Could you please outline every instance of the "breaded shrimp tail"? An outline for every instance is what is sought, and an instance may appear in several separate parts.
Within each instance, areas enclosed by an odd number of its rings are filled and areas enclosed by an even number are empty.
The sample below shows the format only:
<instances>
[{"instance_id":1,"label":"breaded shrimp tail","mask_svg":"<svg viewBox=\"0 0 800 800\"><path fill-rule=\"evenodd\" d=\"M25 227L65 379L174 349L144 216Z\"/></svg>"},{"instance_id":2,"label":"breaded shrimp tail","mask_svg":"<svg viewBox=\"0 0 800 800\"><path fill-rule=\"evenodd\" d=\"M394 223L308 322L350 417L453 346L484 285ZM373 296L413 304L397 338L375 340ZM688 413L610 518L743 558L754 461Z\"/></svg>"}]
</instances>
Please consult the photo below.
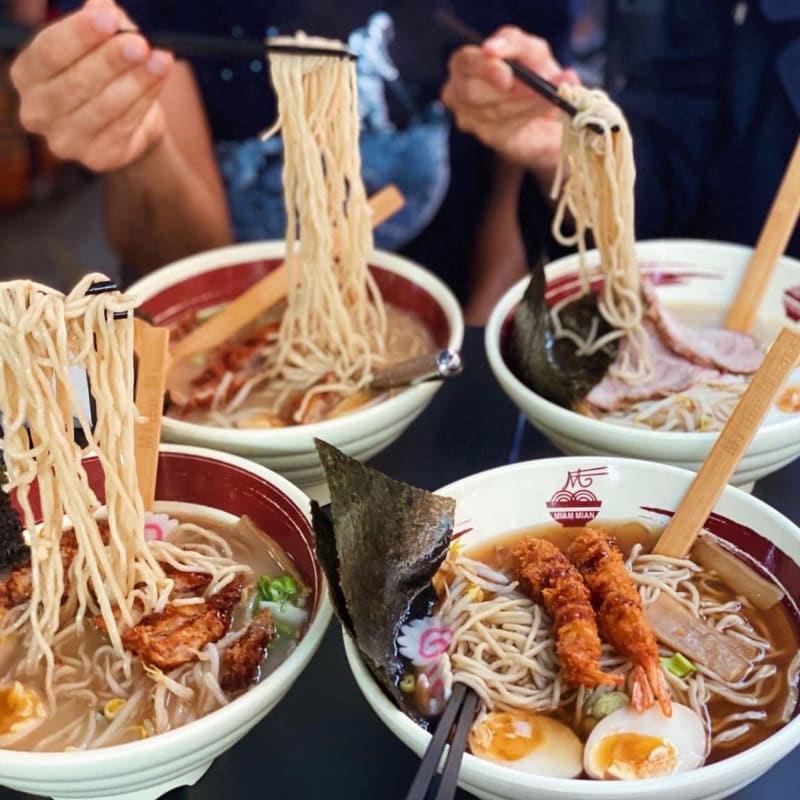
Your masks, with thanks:
<instances>
[{"instance_id":1,"label":"breaded shrimp tail","mask_svg":"<svg viewBox=\"0 0 800 800\"><path fill-rule=\"evenodd\" d=\"M544 539L530 538L517 545L513 552L516 569L523 589L536 600L541 599L553 620L552 628L557 640L557 653L563 678L570 685L590 688L600 685L619 686L623 681L623 676L604 673L600 666L601 644L589 592L580 574L556 546Z\"/></svg>"},{"instance_id":2,"label":"breaded shrimp tail","mask_svg":"<svg viewBox=\"0 0 800 800\"><path fill-rule=\"evenodd\" d=\"M634 666L631 702L638 711L648 708L657 700L665 716L671 716L670 692L659 662L657 641L653 630L643 611L638 590L626 566L621 551L602 531L586 527L570 544L567 555L580 572L590 590L601 634L616 650Z\"/></svg>"}]
</instances>

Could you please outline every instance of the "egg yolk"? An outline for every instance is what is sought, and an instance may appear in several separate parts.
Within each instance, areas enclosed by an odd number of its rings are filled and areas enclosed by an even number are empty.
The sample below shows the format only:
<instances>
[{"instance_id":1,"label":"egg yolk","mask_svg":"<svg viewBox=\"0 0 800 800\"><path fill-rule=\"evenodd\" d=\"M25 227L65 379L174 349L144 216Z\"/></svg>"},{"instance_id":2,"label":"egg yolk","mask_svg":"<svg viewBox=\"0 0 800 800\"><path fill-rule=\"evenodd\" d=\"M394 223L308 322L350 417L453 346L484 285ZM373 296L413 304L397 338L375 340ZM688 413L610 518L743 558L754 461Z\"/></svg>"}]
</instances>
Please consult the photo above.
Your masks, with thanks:
<instances>
[{"instance_id":1,"label":"egg yolk","mask_svg":"<svg viewBox=\"0 0 800 800\"><path fill-rule=\"evenodd\" d=\"M26 689L21 683L15 682L13 686L0 688L0 734L6 734L15 731L20 724L42 717L45 713L43 705L36 691Z\"/></svg>"},{"instance_id":2,"label":"egg yolk","mask_svg":"<svg viewBox=\"0 0 800 800\"><path fill-rule=\"evenodd\" d=\"M500 712L494 714L470 733L470 748L472 752L503 761L516 761L529 754L542 744L545 736L534 718L528 715L508 712Z\"/></svg>"},{"instance_id":3,"label":"egg yolk","mask_svg":"<svg viewBox=\"0 0 800 800\"><path fill-rule=\"evenodd\" d=\"M677 753L673 745L663 738L628 732L622 732L603 738L598 745L592 759L598 770L607 778L634 779L662 776L672 773L677 765Z\"/></svg>"}]
</instances>

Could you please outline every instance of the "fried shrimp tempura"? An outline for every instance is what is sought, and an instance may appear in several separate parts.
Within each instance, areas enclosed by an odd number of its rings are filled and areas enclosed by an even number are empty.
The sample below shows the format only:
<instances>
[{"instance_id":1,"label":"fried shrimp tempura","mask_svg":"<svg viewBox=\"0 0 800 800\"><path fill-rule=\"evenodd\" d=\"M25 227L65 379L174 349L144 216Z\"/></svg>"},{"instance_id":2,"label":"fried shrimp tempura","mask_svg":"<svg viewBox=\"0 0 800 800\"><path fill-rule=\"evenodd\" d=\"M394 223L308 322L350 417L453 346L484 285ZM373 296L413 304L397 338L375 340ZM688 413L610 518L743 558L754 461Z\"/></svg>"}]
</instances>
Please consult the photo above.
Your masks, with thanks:
<instances>
[{"instance_id":1,"label":"fried shrimp tempura","mask_svg":"<svg viewBox=\"0 0 800 800\"><path fill-rule=\"evenodd\" d=\"M601 531L586 527L570 544L567 555L580 572L589 588L596 612L598 624L604 639L634 666L631 704L638 710L649 708L657 699L664 716L671 716L670 691L660 666L657 641L653 630L643 611L638 590L625 564L622 554L615 544Z\"/></svg>"},{"instance_id":2,"label":"fried shrimp tempura","mask_svg":"<svg viewBox=\"0 0 800 800\"><path fill-rule=\"evenodd\" d=\"M513 553L516 568L523 588L537 601L540 597L553 620L552 628L557 640L556 648L563 678L570 685L590 688L600 685L618 686L624 681L622 676L604 673L600 666L601 644L589 592L580 574L565 556L550 541L530 537L515 547Z\"/></svg>"}]
</instances>

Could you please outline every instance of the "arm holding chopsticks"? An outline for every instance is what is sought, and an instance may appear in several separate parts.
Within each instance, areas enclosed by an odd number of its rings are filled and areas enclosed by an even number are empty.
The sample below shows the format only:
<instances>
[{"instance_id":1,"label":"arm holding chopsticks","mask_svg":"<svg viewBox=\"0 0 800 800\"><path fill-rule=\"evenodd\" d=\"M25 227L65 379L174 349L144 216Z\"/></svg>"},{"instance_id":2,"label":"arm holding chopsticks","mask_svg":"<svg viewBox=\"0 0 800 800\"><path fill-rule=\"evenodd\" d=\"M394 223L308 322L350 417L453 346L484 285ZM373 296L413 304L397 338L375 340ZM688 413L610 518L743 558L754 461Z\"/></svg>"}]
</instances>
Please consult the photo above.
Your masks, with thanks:
<instances>
[{"instance_id":1,"label":"arm holding chopsticks","mask_svg":"<svg viewBox=\"0 0 800 800\"><path fill-rule=\"evenodd\" d=\"M468 45L459 49L449 61L449 77L442 94L443 101L451 109L460 128L474 135L508 159L531 171L537 178L544 191L549 192L560 152L562 126L558 110L549 102L516 79L504 59L515 60L555 84L563 82L578 83L577 75L573 71L563 69L555 59L546 40L525 33L518 28L507 26L500 29L480 46Z\"/></svg>"},{"instance_id":2,"label":"arm holding chopsticks","mask_svg":"<svg viewBox=\"0 0 800 800\"><path fill-rule=\"evenodd\" d=\"M110 0L88 0L82 8L42 30L19 55L12 68L12 79L19 92L21 120L28 130L43 135L57 157L78 162L108 177L108 234L122 258L133 267L143 271L190 252L229 242L232 238L222 186L212 152L207 121L188 65L174 64L171 54L151 48L145 38L135 33L116 34L121 29L134 27L123 10Z\"/></svg>"}]
</instances>

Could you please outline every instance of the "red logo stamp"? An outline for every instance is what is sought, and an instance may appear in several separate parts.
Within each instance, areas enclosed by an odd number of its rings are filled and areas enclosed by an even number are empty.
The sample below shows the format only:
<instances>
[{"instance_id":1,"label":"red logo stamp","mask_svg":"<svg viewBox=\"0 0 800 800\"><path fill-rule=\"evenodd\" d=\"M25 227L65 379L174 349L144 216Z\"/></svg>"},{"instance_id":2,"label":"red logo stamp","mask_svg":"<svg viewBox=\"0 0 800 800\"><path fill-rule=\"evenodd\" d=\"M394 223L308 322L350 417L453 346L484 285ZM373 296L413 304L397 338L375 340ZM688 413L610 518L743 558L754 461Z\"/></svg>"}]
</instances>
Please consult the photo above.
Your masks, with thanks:
<instances>
[{"instance_id":1,"label":"red logo stamp","mask_svg":"<svg viewBox=\"0 0 800 800\"><path fill-rule=\"evenodd\" d=\"M579 469L568 472L564 485L554 493L546 504L552 518L565 527L573 527L582 526L592 521L599 513L602 503L590 489L594 479L608 474L607 467L595 467L586 469Z\"/></svg>"},{"instance_id":2,"label":"red logo stamp","mask_svg":"<svg viewBox=\"0 0 800 800\"><path fill-rule=\"evenodd\" d=\"M787 317L796 322L800 320L800 286L795 286L784 291L783 299L784 309Z\"/></svg>"}]
</instances>

